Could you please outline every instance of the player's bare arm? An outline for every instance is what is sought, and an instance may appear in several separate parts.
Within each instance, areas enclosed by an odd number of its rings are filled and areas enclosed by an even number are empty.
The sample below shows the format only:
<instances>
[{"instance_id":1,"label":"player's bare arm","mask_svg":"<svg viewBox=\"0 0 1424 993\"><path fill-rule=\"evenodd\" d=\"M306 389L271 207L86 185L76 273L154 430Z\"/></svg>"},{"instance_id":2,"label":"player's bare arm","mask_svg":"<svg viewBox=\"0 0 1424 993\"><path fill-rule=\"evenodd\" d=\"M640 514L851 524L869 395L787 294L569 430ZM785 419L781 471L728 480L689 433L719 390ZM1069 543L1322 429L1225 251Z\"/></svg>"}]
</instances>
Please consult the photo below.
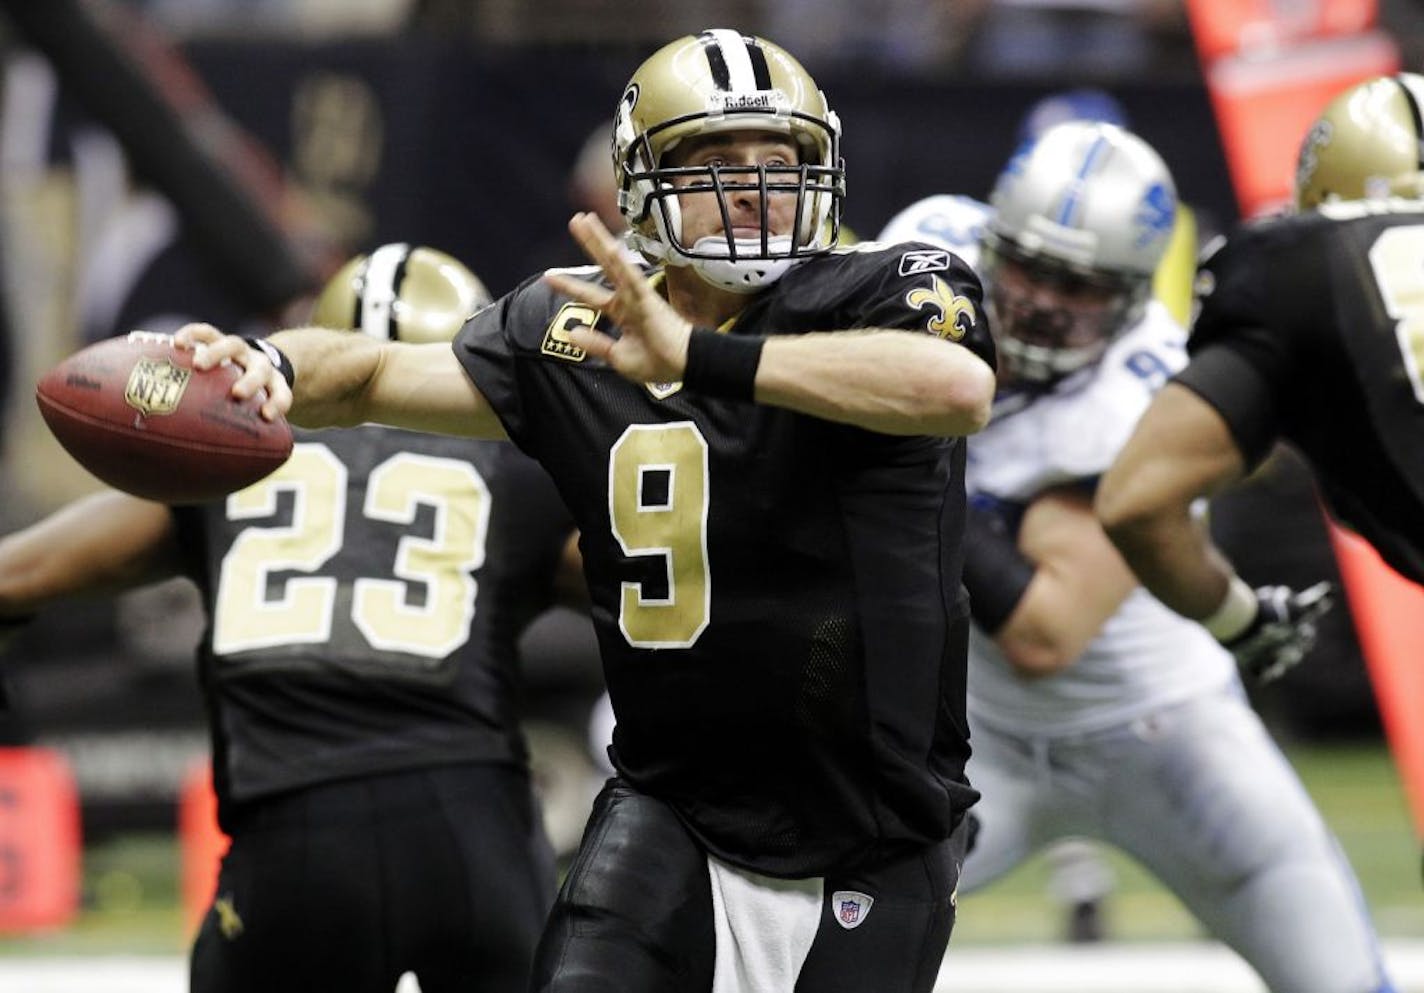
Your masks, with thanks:
<instances>
[{"instance_id":1,"label":"player's bare arm","mask_svg":"<svg viewBox=\"0 0 1424 993\"><path fill-rule=\"evenodd\" d=\"M1170 383L1159 392L1130 439L1100 483L1094 509L1105 530L1144 585L1169 607L1190 618L1208 618L1222 603L1235 572L1213 543L1204 524L1193 515L1192 505L1199 495L1211 495L1244 474L1244 461L1227 426L1215 409L1186 387Z\"/></svg>"},{"instance_id":2,"label":"player's bare arm","mask_svg":"<svg viewBox=\"0 0 1424 993\"><path fill-rule=\"evenodd\" d=\"M180 574L181 561L173 536L172 513L167 506L108 490L77 500L36 523L0 539L0 619L28 616L52 601L71 595L111 593Z\"/></svg>"},{"instance_id":3,"label":"player's bare arm","mask_svg":"<svg viewBox=\"0 0 1424 993\"><path fill-rule=\"evenodd\" d=\"M1048 676L1072 664L1100 632L1104 623L1115 613L1138 582L1093 515L1091 498L1079 489L1054 489L1039 495L1029 507L1020 526L1018 544L1025 557L1034 564L1034 575L1021 600L994 637L1009 662L1025 676Z\"/></svg>"},{"instance_id":4,"label":"player's bare arm","mask_svg":"<svg viewBox=\"0 0 1424 993\"><path fill-rule=\"evenodd\" d=\"M756 382L757 401L888 434L969 435L982 429L988 422L996 381L990 366L969 350L925 334L889 329L876 329L852 333L818 333L770 338L764 348Z\"/></svg>"},{"instance_id":5,"label":"player's bare arm","mask_svg":"<svg viewBox=\"0 0 1424 993\"><path fill-rule=\"evenodd\" d=\"M755 399L760 402L889 434L965 435L980 430L987 422L995 384L992 369L970 351L925 335L890 329L868 329L852 335L844 332L775 336L765 342L756 374ZM688 344L694 325L656 292L645 277L620 253L618 244L594 214L580 214L570 222L570 232L613 284L610 289L553 271L544 277L558 290L606 314L621 334L616 338L588 327L572 331L573 342L635 382L681 381L686 370ZM729 314L701 318L713 325Z\"/></svg>"},{"instance_id":6,"label":"player's bare arm","mask_svg":"<svg viewBox=\"0 0 1424 993\"><path fill-rule=\"evenodd\" d=\"M265 389L269 398L262 411L267 418L284 415L300 427L319 428L375 423L437 433L486 438L504 438L503 428L490 406L466 376L448 343L416 344L380 341L345 331L316 328L288 329L266 339L290 362L294 378L291 388L272 360L238 336L225 335L209 325L195 324L180 329L176 339L185 346L200 347L194 358L195 367L206 368L228 360L246 370L233 386L233 395L244 398Z\"/></svg>"}]
</instances>

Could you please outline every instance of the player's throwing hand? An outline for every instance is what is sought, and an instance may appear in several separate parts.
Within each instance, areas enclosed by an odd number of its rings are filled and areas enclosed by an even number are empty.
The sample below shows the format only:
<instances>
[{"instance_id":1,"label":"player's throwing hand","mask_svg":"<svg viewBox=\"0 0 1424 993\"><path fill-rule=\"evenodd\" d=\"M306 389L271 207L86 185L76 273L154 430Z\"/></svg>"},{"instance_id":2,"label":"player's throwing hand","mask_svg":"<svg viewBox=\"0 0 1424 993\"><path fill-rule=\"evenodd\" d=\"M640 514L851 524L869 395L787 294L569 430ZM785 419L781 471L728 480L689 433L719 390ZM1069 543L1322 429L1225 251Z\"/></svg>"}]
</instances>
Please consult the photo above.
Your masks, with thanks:
<instances>
[{"instance_id":1,"label":"player's throwing hand","mask_svg":"<svg viewBox=\"0 0 1424 993\"><path fill-rule=\"evenodd\" d=\"M175 335L175 343L182 347L194 349L193 366L198 369L212 368L227 360L245 370L234 383L230 394L244 400L265 389L267 398L261 409L262 415L270 420L286 414L292 403L291 386L271 356L243 338L224 334L210 324L194 323L180 328Z\"/></svg>"}]
</instances>

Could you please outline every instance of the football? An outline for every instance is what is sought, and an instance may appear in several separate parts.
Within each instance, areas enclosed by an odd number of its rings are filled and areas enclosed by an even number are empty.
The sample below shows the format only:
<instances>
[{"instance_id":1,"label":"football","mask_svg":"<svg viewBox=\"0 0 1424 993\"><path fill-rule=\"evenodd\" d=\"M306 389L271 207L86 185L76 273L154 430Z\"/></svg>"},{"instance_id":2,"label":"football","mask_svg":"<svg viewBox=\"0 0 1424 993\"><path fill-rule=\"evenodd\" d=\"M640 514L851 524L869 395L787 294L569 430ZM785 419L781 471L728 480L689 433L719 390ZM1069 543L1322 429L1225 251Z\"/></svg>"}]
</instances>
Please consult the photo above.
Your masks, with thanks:
<instances>
[{"instance_id":1,"label":"football","mask_svg":"<svg viewBox=\"0 0 1424 993\"><path fill-rule=\"evenodd\" d=\"M36 389L37 403L50 430L65 449L92 474L112 486L136 496L171 504L200 503L232 493L268 475L287 460L294 444L290 427L283 419L268 421L261 417L259 400L236 401L228 392L241 371L228 364L204 371L191 368L192 350L176 348L171 335L136 331L88 346L65 359L41 378Z\"/></svg>"}]
</instances>

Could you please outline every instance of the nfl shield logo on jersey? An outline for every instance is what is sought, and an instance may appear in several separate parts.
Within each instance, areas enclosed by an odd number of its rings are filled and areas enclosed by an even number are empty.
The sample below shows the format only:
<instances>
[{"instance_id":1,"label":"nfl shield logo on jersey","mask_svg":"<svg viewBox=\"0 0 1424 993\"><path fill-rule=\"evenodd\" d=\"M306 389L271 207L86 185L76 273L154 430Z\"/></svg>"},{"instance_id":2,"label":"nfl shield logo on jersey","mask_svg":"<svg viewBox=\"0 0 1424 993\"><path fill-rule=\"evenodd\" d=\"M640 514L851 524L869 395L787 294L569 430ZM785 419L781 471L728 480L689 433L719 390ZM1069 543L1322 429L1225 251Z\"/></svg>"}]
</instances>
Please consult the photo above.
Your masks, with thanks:
<instances>
[{"instance_id":1,"label":"nfl shield logo on jersey","mask_svg":"<svg viewBox=\"0 0 1424 993\"><path fill-rule=\"evenodd\" d=\"M867 918L874 900L872 896L856 891L837 891L832 894L831 901L838 923L847 930L856 928Z\"/></svg>"}]
</instances>

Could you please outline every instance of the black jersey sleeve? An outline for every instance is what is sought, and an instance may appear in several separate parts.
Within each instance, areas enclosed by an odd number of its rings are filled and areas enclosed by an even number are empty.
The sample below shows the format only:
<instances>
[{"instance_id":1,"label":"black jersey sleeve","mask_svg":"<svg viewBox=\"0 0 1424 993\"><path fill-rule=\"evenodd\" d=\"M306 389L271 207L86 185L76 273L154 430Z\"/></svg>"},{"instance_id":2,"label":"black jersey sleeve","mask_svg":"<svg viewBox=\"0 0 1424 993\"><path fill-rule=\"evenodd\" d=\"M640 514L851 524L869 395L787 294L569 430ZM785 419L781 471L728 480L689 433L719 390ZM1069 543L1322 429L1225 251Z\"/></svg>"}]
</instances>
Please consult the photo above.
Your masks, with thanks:
<instances>
[{"instance_id":1,"label":"black jersey sleeve","mask_svg":"<svg viewBox=\"0 0 1424 993\"><path fill-rule=\"evenodd\" d=\"M1262 379L1256 367L1244 358L1241 352L1224 345L1216 345L1199 352L1174 381L1192 390L1217 411L1226 423L1248 466L1253 468L1269 453L1276 434L1275 406L1268 383Z\"/></svg>"},{"instance_id":2,"label":"black jersey sleeve","mask_svg":"<svg viewBox=\"0 0 1424 993\"><path fill-rule=\"evenodd\" d=\"M1187 345L1192 362L1173 380L1194 391L1222 415L1248 464L1253 466L1267 455L1279 430L1279 390L1289 375L1290 355L1282 330L1270 319L1279 309L1270 299L1276 280L1268 277L1270 264L1268 242L1261 230L1245 227L1203 262L1198 278L1198 310Z\"/></svg>"},{"instance_id":3,"label":"black jersey sleeve","mask_svg":"<svg viewBox=\"0 0 1424 993\"><path fill-rule=\"evenodd\" d=\"M840 299L836 317L840 328L885 328L920 331L963 345L994 367L996 355L983 302L983 289L977 274L960 257L942 248L916 241L858 249L838 256L839 266L823 269L839 286L834 292Z\"/></svg>"},{"instance_id":4,"label":"black jersey sleeve","mask_svg":"<svg viewBox=\"0 0 1424 993\"><path fill-rule=\"evenodd\" d=\"M545 413L539 406L539 392L529 388L538 368L578 365L601 366L568 339L570 328L590 324L607 332L611 327L606 317L599 311L555 292L539 273L529 278L513 291L469 319L453 343L455 354L473 383L490 404L513 442L527 452L531 452L531 436L535 429L533 421ZM608 285L597 267L587 266L562 270L567 274Z\"/></svg>"},{"instance_id":5,"label":"black jersey sleeve","mask_svg":"<svg viewBox=\"0 0 1424 993\"><path fill-rule=\"evenodd\" d=\"M453 341L452 347L466 372L499 418L509 437L517 443L525 430L525 414L517 384L519 349L515 334L519 328L518 316L529 308L528 298L539 283L540 276L533 276L509 293L471 317Z\"/></svg>"}]
</instances>

